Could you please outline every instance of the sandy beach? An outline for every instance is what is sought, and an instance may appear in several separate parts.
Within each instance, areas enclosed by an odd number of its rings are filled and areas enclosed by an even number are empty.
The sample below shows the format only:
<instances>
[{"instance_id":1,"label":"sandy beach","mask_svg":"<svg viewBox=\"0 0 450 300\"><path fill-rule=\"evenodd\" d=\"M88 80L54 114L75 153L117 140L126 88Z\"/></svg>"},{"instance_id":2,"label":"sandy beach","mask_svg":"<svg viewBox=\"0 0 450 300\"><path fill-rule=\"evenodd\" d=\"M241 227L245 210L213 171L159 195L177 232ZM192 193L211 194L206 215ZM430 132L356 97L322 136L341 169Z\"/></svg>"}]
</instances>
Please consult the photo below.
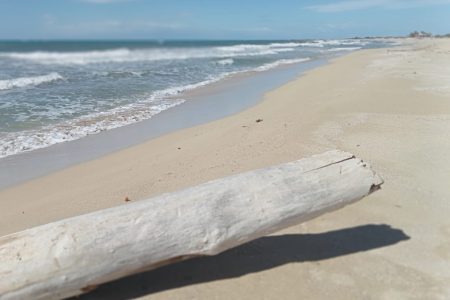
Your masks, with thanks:
<instances>
[{"instance_id":1,"label":"sandy beach","mask_svg":"<svg viewBox=\"0 0 450 300\"><path fill-rule=\"evenodd\" d=\"M227 175L294 160L331 149L349 151L369 162L385 181L382 190L354 205L237 248L215 257L196 259L106 284L83 298L90 299L125 299L142 297L146 299L301 299L448 299L450 295L450 210L450 157L450 39L406 39L401 47L357 51L318 68L266 94L262 102L238 114L206 124L181 130L111 154L0 191L0 236L64 218L119 205L127 205L125 198L137 201L166 192L174 191Z\"/></svg>"}]
</instances>

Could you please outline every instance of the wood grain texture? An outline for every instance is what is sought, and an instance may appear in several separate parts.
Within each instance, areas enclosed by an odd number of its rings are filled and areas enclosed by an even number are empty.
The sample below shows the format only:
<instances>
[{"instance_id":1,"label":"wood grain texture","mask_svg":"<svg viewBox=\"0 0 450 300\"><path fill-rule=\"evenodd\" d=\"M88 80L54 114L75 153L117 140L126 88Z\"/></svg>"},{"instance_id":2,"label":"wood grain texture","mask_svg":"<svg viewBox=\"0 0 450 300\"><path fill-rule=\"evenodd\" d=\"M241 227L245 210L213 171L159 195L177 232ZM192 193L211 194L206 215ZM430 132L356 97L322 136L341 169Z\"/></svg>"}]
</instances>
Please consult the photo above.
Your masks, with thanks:
<instances>
[{"instance_id":1,"label":"wood grain texture","mask_svg":"<svg viewBox=\"0 0 450 300\"><path fill-rule=\"evenodd\" d=\"M276 166L244 173L212 181L174 193L164 194L157 197L51 223L0 238L0 299L59 299L84 293L103 283L128 275L196 256L213 255L286 227L306 221L361 199L379 188L383 182L368 165L351 154L339 151L331 151L323 154Z\"/></svg>"}]
</instances>

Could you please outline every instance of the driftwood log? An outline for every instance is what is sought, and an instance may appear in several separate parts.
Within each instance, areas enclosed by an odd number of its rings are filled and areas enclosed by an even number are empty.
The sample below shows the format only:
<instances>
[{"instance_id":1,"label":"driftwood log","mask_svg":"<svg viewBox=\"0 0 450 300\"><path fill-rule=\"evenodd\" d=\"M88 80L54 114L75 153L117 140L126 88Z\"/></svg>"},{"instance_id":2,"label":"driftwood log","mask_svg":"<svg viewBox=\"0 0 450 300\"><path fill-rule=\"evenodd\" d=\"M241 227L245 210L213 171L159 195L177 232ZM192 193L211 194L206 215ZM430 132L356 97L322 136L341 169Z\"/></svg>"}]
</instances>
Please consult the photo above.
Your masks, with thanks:
<instances>
[{"instance_id":1,"label":"driftwood log","mask_svg":"<svg viewBox=\"0 0 450 300\"><path fill-rule=\"evenodd\" d=\"M103 283L125 276L196 256L213 255L286 227L309 220L326 212L332 211L363 198L379 188L383 181L366 164L347 152L331 151L326 153L297 161L211 181L179 192L164 194L157 197L91 213L40 226L0 238L0 299L59 299L84 293Z\"/></svg>"}]
</instances>

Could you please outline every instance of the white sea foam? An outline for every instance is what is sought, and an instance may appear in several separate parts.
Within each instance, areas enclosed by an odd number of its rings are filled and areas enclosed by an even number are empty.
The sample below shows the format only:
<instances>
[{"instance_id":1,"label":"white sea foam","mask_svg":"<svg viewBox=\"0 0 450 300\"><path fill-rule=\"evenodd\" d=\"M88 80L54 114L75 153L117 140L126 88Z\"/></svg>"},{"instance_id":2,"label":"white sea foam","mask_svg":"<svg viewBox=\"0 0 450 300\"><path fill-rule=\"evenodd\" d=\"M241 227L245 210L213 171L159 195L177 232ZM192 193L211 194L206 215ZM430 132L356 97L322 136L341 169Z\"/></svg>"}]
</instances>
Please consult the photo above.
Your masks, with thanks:
<instances>
[{"instance_id":1,"label":"white sea foam","mask_svg":"<svg viewBox=\"0 0 450 300\"><path fill-rule=\"evenodd\" d=\"M149 118L161 112L184 102L181 98L174 100L162 100L152 104L146 101L133 105L126 106L108 111L89 115L70 121L63 122L57 125L43 127L39 129L2 134L0 134L0 158L24 152L47 147L56 144L77 139L103 131L119 127Z\"/></svg>"},{"instance_id":2,"label":"white sea foam","mask_svg":"<svg viewBox=\"0 0 450 300\"><path fill-rule=\"evenodd\" d=\"M344 40L316 40L314 41L301 43L301 46L306 47L315 47L322 48L326 46L339 46L358 45L363 46L368 44L370 42L356 39L352 40L346 39Z\"/></svg>"},{"instance_id":3,"label":"white sea foam","mask_svg":"<svg viewBox=\"0 0 450 300\"><path fill-rule=\"evenodd\" d=\"M225 66L226 65L232 65L234 62L234 60L230 58L228 59L219 60L215 62L216 64Z\"/></svg>"},{"instance_id":4,"label":"white sea foam","mask_svg":"<svg viewBox=\"0 0 450 300\"><path fill-rule=\"evenodd\" d=\"M105 71L99 72L97 71L93 72L93 74L98 76L113 77L131 77L129 76L137 77L141 77L143 76L145 72L141 71L129 71L125 70L121 71L120 70L116 71Z\"/></svg>"},{"instance_id":5,"label":"white sea foam","mask_svg":"<svg viewBox=\"0 0 450 300\"><path fill-rule=\"evenodd\" d=\"M325 51L332 52L349 51L353 51L358 50L363 48L361 47L339 47L335 48L328 49Z\"/></svg>"},{"instance_id":6,"label":"white sea foam","mask_svg":"<svg viewBox=\"0 0 450 300\"><path fill-rule=\"evenodd\" d=\"M297 59L282 59L274 62L263 65L252 70L258 72L265 71L278 67L278 66L290 64L305 62L310 60L310 58L301 58Z\"/></svg>"},{"instance_id":7,"label":"white sea foam","mask_svg":"<svg viewBox=\"0 0 450 300\"><path fill-rule=\"evenodd\" d=\"M293 42L289 42L287 43L274 43L268 44L272 47L279 47L283 48L288 47L298 47L302 45L302 43Z\"/></svg>"},{"instance_id":8,"label":"white sea foam","mask_svg":"<svg viewBox=\"0 0 450 300\"><path fill-rule=\"evenodd\" d=\"M66 121L57 125L47 126L38 129L4 134L0 134L0 158L24 152L47 147L58 143L75 140L83 137L137 122L147 119L163 111L185 102L185 99L174 99L175 96L183 92L195 89L215 82L238 72L229 72L213 78L200 82L183 86L173 87L163 90L156 91L147 97L145 97L140 101L106 111L94 113L72 120Z\"/></svg>"},{"instance_id":9,"label":"white sea foam","mask_svg":"<svg viewBox=\"0 0 450 300\"><path fill-rule=\"evenodd\" d=\"M4 80L0 80L0 90L6 90L30 86L36 86L41 84L63 79L63 77L59 74L55 72L53 72L46 75L37 76L31 77L21 77L12 79Z\"/></svg>"},{"instance_id":10,"label":"white sea foam","mask_svg":"<svg viewBox=\"0 0 450 300\"><path fill-rule=\"evenodd\" d=\"M264 53L261 55L268 52L273 53L277 53L282 52L291 51L300 44L293 43L274 43L270 44L265 44L261 45L257 44L241 44L230 46L213 47L212 50L225 53L229 53L255 55L259 55L259 53Z\"/></svg>"},{"instance_id":11,"label":"white sea foam","mask_svg":"<svg viewBox=\"0 0 450 300\"><path fill-rule=\"evenodd\" d=\"M82 65L96 63L116 63L146 61L171 60L177 60L201 58L228 58L242 56L253 56L268 55L292 51L301 44L295 43L275 43L267 45L243 44L229 46L213 47L187 48L162 48L130 49L126 48L98 51L68 52L46 52L42 51L30 52L10 52L0 53L0 57L5 57L13 59L30 61L35 63L46 64L75 65Z\"/></svg>"},{"instance_id":12,"label":"white sea foam","mask_svg":"<svg viewBox=\"0 0 450 300\"><path fill-rule=\"evenodd\" d=\"M238 73L251 72L260 72L269 70L282 65L304 62L310 60L310 58L301 58L297 59L282 59L253 69L223 73L219 75L197 83L174 87L154 92L141 100L134 103L119 107L106 111L90 114L76 119L63 122L57 125L46 126L38 129L2 134L0 134L0 158L7 156L50 146L58 143L75 140L83 137L151 118L153 116L163 111L183 103L185 100L177 97L181 93L214 83Z\"/></svg>"}]
</instances>

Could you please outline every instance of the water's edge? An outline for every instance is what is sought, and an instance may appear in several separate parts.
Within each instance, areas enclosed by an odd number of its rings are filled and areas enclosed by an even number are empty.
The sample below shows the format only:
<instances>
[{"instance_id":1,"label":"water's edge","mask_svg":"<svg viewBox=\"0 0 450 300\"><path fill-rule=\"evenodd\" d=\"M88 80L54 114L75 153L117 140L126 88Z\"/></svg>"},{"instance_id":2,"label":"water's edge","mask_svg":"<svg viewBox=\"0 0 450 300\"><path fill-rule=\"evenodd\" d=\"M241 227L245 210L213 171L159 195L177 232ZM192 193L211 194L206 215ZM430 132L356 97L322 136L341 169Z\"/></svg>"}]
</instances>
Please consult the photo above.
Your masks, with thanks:
<instances>
[{"instance_id":1,"label":"water's edge","mask_svg":"<svg viewBox=\"0 0 450 300\"><path fill-rule=\"evenodd\" d=\"M0 158L0 189L5 189L74 165L92 160L179 130L203 124L235 114L259 103L263 98L264 94L285 84L299 77L307 71L327 63L326 59L320 59L276 68L266 72L242 74L226 79L212 85L200 88L192 95L186 95L187 102L162 112L146 120L89 136L76 140L53 145L49 147Z\"/></svg>"}]
</instances>

